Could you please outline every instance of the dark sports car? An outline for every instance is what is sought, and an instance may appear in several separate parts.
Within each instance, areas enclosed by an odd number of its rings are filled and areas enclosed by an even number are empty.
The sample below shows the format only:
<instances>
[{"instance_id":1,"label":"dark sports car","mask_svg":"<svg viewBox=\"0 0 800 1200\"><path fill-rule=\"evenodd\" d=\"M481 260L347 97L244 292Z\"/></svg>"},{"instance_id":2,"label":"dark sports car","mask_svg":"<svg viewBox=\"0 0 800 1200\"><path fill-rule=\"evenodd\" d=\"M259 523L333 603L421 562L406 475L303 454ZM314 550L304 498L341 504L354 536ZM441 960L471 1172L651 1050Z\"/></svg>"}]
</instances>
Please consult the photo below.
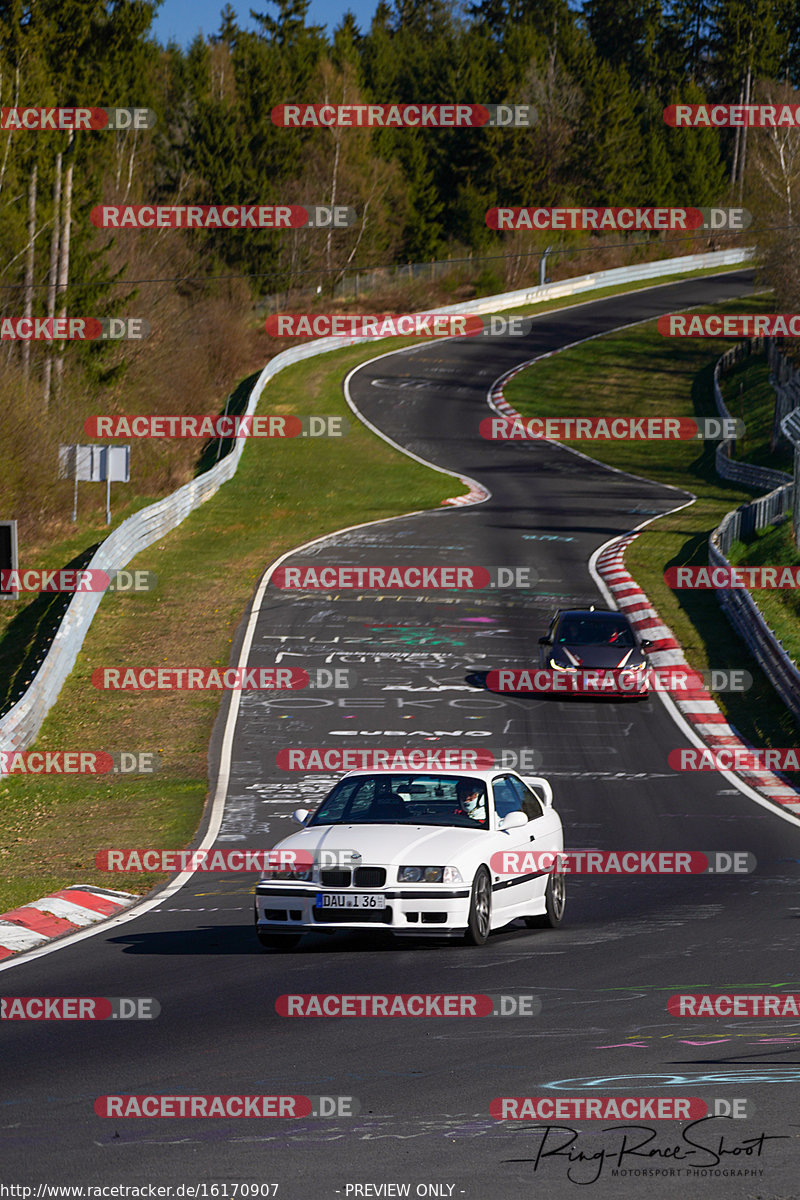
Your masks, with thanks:
<instances>
[{"instance_id":1,"label":"dark sports car","mask_svg":"<svg viewBox=\"0 0 800 1200\"><path fill-rule=\"evenodd\" d=\"M539 639L541 667L554 671L584 676L587 686L570 689L585 694L625 695L640 698L649 693L648 664L644 651L651 643L646 639L639 639L627 618L617 611L590 608L583 610L558 610L553 617L547 635Z\"/></svg>"}]
</instances>

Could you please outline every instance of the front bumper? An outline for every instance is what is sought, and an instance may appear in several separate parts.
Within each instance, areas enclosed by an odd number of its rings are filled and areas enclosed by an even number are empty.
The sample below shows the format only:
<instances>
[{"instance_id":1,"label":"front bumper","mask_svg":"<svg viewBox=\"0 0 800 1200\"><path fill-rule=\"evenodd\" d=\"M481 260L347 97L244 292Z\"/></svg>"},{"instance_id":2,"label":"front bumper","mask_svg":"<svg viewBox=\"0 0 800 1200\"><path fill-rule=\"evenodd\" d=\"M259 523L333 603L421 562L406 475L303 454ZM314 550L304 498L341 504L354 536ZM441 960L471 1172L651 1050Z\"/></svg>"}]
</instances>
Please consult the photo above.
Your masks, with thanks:
<instances>
[{"instance_id":1,"label":"front bumper","mask_svg":"<svg viewBox=\"0 0 800 1200\"><path fill-rule=\"evenodd\" d=\"M558 673L559 686L548 689L548 693L563 699L578 697L585 699L610 699L640 698L650 694L650 672L646 669L626 672L624 678L616 681L612 678L610 669L586 667L579 672L564 671Z\"/></svg>"},{"instance_id":2,"label":"front bumper","mask_svg":"<svg viewBox=\"0 0 800 1200\"><path fill-rule=\"evenodd\" d=\"M283 933L335 932L345 930L382 930L401 935L443 937L460 935L467 928L471 888L463 883L456 887L433 885L397 885L374 889L325 887L307 883L276 882L257 884L255 899L255 922L257 931L270 934ZM326 909L316 907L315 901L319 893L340 893L344 891L349 895L384 896L386 906L382 909Z\"/></svg>"}]
</instances>

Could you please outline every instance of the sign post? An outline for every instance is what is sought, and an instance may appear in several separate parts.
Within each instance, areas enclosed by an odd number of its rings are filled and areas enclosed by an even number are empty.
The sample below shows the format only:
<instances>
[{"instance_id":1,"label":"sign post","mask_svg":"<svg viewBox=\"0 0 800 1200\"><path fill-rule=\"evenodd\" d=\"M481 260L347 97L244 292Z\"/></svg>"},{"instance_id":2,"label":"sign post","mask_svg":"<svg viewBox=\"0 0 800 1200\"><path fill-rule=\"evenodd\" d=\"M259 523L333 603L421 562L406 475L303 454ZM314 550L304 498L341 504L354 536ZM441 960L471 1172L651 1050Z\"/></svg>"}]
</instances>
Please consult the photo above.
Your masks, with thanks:
<instances>
[{"instance_id":1,"label":"sign post","mask_svg":"<svg viewBox=\"0 0 800 1200\"><path fill-rule=\"evenodd\" d=\"M106 493L106 524L110 524L111 520L110 501L112 481L129 482L130 478L130 446L109 446L101 448L104 457L103 468L107 486Z\"/></svg>"},{"instance_id":2,"label":"sign post","mask_svg":"<svg viewBox=\"0 0 800 1200\"><path fill-rule=\"evenodd\" d=\"M130 482L130 448L126 446L104 446L96 444L87 445L63 445L59 447L59 457L58 472L60 478L72 478L74 482L72 521L77 522L78 481L106 482L106 523L110 524L111 519L110 506L110 485L112 481Z\"/></svg>"},{"instance_id":3,"label":"sign post","mask_svg":"<svg viewBox=\"0 0 800 1200\"><path fill-rule=\"evenodd\" d=\"M0 521L0 571L18 571L18 565L17 520ZM18 590L12 587L4 589L0 583L0 595L14 599L18 599Z\"/></svg>"}]
</instances>

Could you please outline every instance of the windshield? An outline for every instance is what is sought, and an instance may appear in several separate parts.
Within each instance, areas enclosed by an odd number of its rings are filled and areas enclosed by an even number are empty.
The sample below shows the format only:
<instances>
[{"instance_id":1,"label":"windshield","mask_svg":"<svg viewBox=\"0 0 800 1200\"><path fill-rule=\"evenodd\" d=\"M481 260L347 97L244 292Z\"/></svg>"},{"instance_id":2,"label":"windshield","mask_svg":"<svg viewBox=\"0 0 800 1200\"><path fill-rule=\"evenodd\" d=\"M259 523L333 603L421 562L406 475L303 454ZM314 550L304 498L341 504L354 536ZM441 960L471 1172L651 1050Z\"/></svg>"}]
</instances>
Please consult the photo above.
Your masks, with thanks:
<instances>
[{"instance_id":1,"label":"windshield","mask_svg":"<svg viewBox=\"0 0 800 1200\"><path fill-rule=\"evenodd\" d=\"M555 640L557 644L586 645L608 645L631 649L635 644L629 625L622 619L609 616L598 616L574 617L566 617L560 622Z\"/></svg>"},{"instance_id":2,"label":"windshield","mask_svg":"<svg viewBox=\"0 0 800 1200\"><path fill-rule=\"evenodd\" d=\"M329 794L307 823L305 827L340 824L398 824L489 828L486 786L483 781L465 776L440 776L429 774L406 773L355 776L341 781Z\"/></svg>"}]
</instances>

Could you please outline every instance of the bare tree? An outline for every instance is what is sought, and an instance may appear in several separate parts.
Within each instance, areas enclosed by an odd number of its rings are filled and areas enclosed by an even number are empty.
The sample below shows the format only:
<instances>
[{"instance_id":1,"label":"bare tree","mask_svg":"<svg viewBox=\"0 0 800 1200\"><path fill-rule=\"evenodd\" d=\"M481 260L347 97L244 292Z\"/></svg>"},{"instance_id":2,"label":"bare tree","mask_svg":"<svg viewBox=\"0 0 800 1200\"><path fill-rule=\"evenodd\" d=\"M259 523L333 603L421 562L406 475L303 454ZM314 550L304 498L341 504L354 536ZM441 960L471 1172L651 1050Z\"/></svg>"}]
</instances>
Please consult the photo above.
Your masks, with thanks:
<instances>
[{"instance_id":1,"label":"bare tree","mask_svg":"<svg viewBox=\"0 0 800 1200\"><path fill-rule=\"evenodd\" d=\"M30 321L33 313L36 223L37 186L38 180L38 163L34 162L29 180L28 193L28 210L26 258L24 289L23 316ZM24 379L27 383L29 377L30 363L30 341L26 339L22 343L22 363Z\"/></svg>"},{"instance_id":2,"label":"bare tree","mask_svg":"<svg viewBox=\"0 0 800 1200\"><path fill-rule=\"evenodd\" d=\"M754 175L753 186L760 184L767 196L772 197L769 215L773 224L792 225L793 211L797 211L800 189L800 130L795 127L770 128L754 131L751 159ZM780 107L784 105L797 106L800 101L800 94L784 83L765 83L759 87L759 100Z\"/></svg>"},{"instance_id":3,"label":"bare tree","mask_svg":"<svg viewBox=\"0 0 800 1200\"><path fill-rule=\"evenodd\" d=\"M60 241L58 281L58 289L61 299L58 315L62 320L67 314L67 290L69 277L70 245L74 158L70 156L65 175L62 214L62 225ZM65 353L65 342L59 342L58 352L55 362L55 369L57 390L60 390L63 380ZM70 134L68 153L72 143L72 134Z\"/></svg>"},{"instance_id":4,"label":"bare tree","mask_svg":"<svg viewBox=\"0 0 800 1200\"><path fill-rule=\"evenodd\" d=\"M0 167L0 193L3 188L12 138L14 137L13 131L9 130ZM20 64L18 63L15 70L15 83L13 104L12 107L16 108L19 104L20 82ZM2 69L0 66L0 98L2 95ZM26 57L23 52L22 58Z\"/></svg>"},{"instance_id":5,"label":"bare tree","mask_svg":"<svg viewBox=\"0 0 800 1200\"><path fill-rule=\"evenodd\" d=\"M47 298L47 318L51 320L55 317L56 294L59 266L59 246L61 225L60 221L63 153L59 151L56 155L54 166L53 207ZM43 398L45 411L50 401L53 358L53 348L51 344L47 350L44 364L43 383Z\"/></svg>"},{"instance_id":6,"label":"bare tree","mask_svg":"<svg viewBox=\"0 0 800 1200\"><path fill-rule=\"evenodd\" d=\"M759 246L761 267L764 280L774 291L776 310L780 312L800 312L800 231L795 227L794 214L800 211L800 129L788 127L753 129L751 137L750 170L748 174L748 203L759 222ZM785 82L765 81L758 84L755 90L757 102L781 106L788 105L797 106L800 102L800 92ZM784 351L797 362L798 356L796 339L787 339Z\"/></svg>"}]
</instances>

